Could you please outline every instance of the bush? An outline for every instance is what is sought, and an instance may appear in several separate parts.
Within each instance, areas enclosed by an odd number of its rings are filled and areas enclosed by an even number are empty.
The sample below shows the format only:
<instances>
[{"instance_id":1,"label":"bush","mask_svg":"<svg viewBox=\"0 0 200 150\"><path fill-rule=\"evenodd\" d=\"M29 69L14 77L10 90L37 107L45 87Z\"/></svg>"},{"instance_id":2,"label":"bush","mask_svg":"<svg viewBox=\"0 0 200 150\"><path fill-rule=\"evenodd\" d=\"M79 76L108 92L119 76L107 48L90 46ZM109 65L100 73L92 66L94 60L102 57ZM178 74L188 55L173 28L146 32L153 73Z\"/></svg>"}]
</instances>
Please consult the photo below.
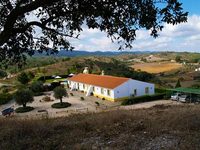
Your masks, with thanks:
<instances>
[{"instance_id":1,"label":"bush","mask_svg":"<svg viewBox=\"0 0 200 150\"><path fill-rule=\"evenodd\" d=\"M105 100L105 98L102 98L102 100Z\"/></svg>"},{"instance_id":2,"label":"bush","mask_svg":"<svg viewBox=\"0 0 200 150\"><path fill-rule=\"evenodd\" d=\"M95 103L98 107L100 105L99 102L96 101Z\"/></svg>"},{"instance_id":3,"label":"bush","mask_svg":"<svg viewBox=\"0 0 200 150\"><path fill-rule=\"evenodd\" d=\"M46 96L42 98L42 101L49 102L54 101L48 96Z\"/></svg>"},{"instance_id":4,"label":"bush","mask_svg":"<svg viewBox=\"0 0 200 150\"><path fill-rule=\"evenodd\" d=\"M3 71L4 70L0 70L0 78L6 77L7 76L7 72Z\"/></svg>"},{"instance_id":5,"label":"bush","mask_svg":"<svg viewBox=\"0 0 200 150\"><path fill-rule=\"evenodd\" d=\"M71 104L67 102L64 102L60 103L55 103L50 106L53 108L57 108L57 109L70 107L71 105Z\"/></svg>"},{"instance_id":6,"label":"bush","mask_svg":"<svg viewBox=\"0 0 200 150\"><path fill-rule=\"evenodd\" d=\"M70 93L70 96L74 96L73 93Z\"/></svg>"},{"instance_id":7,"label":"bush","mask_svg":"<svg viewBox=\"0 0 200 150\"><path fill-rule=\"evenodd\" d=\"M129 105L145 102L150 102L151 101L163 99L165 95L164 93L157 93L159 94L149 95L141 96L127 99L122 102L121 105Z\"/></svg>"},{"instance_id":8,"label":"bush","mask_svg":"<svg viewBox=\"0 0 200 150\"><path fill-rule=\"evenodd\" d=\"M80 97L80 98L82 101L85 100L84 97Z\"/></svg>"},{"instance_id":9,"label":"bush","mask_svg":"<svg viewBox=\"0 0 200 150\"><path fill-rule=\"evenodd\" d=\"M16 113L23 113L31 111L35 108L28 106L26 107L20 107L15 110Z\"/></svg>"},{"instance_id":10,"label":"bush","mask_svg":"<svg viewBox=\"0 0 200 150\"><path fill-rule=\"evenodd\" d=\"M44 90L43 82L39 81L35 81L37 82L33 82L30 87L30 88L34 94L35 96L39 96L43 94L42 93Z\"/></svg>"},{"instance_id":11,"label":"bush","mask_svg":"<svg viewBox=\"0 0 200 150\"><path fill-rule=\"evenodd\" d=\"M1 94L0 95L0 105L1 105L8 103L11 99L12 101L13 95L12 94L6 93L7 94L3 93Z\"/></svg>"}]
</instances>

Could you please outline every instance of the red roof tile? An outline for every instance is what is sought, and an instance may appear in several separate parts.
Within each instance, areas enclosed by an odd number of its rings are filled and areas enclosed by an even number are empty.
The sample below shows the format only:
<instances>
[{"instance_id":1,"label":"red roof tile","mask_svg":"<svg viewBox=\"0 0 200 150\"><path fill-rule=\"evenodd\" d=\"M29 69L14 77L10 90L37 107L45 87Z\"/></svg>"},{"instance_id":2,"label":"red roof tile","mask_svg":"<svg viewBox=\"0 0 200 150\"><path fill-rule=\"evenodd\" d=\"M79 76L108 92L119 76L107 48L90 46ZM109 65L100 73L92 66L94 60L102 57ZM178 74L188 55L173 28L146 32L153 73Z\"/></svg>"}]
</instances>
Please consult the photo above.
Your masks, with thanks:
<instances>
[{"instance_id":1,"label":"red roof tile","mask_svg":"<svg viewBox=\"0 0 200 150\"><path fill-rule=\"evenodd\" d=\"M125 82L129 80L129 78L119 77L110 76L106 75L102 75L86 74L80 74L76 75L70 78L69 80L81 83L90 84L88 85L93 85L106 88L113 89Z\"/></svg>"}]
</instances>

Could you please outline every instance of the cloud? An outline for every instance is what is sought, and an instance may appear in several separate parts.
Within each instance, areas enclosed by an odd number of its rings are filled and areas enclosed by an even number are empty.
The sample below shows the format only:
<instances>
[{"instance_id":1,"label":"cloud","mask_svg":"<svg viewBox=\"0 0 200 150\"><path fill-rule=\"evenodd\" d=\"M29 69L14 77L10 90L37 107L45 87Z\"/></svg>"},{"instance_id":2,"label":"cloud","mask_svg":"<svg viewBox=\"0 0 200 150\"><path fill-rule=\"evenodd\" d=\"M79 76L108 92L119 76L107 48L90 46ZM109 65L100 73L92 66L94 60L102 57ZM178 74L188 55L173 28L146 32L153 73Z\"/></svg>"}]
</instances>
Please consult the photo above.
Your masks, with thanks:
<instances>
[{"instance_id":1,"label":"cloud","mask_svg":"<svg viewBox=\"0 0 200 150\"><path fill-rule=\"evenodd\" d=\"M198 44L200 40L200 16L196 15L193 15L188 17L188 22L180 24L174 26L170 24L164 24L164 28L163 31L159 32L159 37L155 39L150 36L150 31L142 30L140 30L136 32L137 36L135 41L134 41L132 45L134 47L130 50L141 50L170 51L187 51L200 52L200 50L198 46L200 44ZM86 50L91 51L100 50L104 51L105 50L117 50L120 46L116 43L112 43L111 39L107 37L106 33L101 31L97 29L89 29L85 27L84 27L79 38L79 40L70 40L77 50Z\"/></svg>"}]
</instances>

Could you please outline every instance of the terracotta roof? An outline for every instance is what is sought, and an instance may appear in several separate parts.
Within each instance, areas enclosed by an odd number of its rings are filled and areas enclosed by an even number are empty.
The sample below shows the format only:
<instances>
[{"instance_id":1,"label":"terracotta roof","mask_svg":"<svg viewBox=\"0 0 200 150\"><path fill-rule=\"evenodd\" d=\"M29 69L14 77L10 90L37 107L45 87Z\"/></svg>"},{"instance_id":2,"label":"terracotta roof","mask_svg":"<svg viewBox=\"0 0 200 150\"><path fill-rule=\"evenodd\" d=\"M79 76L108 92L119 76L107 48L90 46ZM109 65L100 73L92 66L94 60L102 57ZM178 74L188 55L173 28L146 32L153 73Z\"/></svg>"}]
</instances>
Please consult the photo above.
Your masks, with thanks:
<instances>
[{"instance_id":1,"label":"terracotta roof","mask_svg":"<svg viewBox=\"0 0 200 150\"><path fill-rule=\"evenodd\" d=\"M86 74L80 74L76 75L70 78L69 80L81 83L90 84L88 85L93 85L106 88L113 89L125 82L129 80L129 78L119 77L110 76L106 75L102 75Z\"/></svg>"}]
</instances>

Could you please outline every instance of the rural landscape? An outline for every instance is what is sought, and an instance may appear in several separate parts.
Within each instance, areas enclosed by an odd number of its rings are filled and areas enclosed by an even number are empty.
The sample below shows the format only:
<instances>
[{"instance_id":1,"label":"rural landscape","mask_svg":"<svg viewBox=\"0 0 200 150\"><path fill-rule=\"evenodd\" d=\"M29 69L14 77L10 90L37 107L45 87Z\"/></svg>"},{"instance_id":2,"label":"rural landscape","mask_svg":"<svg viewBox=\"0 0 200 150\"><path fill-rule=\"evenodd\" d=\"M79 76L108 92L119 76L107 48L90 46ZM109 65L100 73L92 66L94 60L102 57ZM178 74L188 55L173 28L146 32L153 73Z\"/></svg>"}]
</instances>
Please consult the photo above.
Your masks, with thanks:
<instances>
[{"instance_id":1,"label":"rural landscape","mask_svg":"<svg viewBox=\"0 0 200 150\"><path fill-rule=\"evenodd\" d=\"M199 49L200 29L200 19L199 2L193 0L189 2L185 0L114 0L79 1L59 0L1 0L0 5L0 150L41 150L67 150L71 149L80 150L130 150L196 150L200 149L200 53Z\"/></svg>"}]
</instances>

